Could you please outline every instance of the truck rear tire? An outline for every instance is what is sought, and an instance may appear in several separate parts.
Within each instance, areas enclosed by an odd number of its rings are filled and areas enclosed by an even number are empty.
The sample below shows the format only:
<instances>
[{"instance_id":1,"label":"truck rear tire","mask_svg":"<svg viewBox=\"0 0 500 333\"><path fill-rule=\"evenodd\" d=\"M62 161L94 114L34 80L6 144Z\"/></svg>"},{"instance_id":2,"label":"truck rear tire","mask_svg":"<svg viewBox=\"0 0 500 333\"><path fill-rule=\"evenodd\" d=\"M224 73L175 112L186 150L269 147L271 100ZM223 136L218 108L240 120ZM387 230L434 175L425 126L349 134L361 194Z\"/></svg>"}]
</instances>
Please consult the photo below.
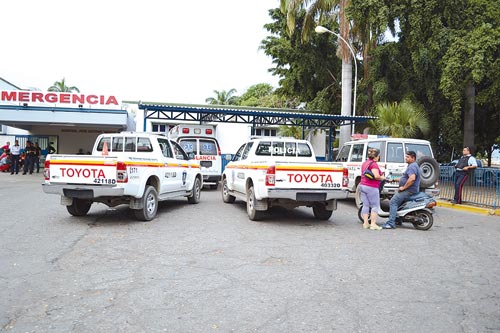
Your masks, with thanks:
<instances>
[{"instance_id":1,"label":"truck rear tire","mask_svg":"<svg viewBox=\"0 0 500 333\"><path fill-rule=\"evenodd\" d=\"M68 212L73 216L86 216L91 207L92 203L92 202L88 200L73 198L73 201L71 205L67 206L66 207Z\"/></svg>"},{"instance_id":2,"label":"truck rear tire","mask_svg":"<svg viewBox=\"0 0 500 333\"><path fill-rule=\"evenodd\" d=\"M227 184L227 180L228 179L224 178L222 184L222 198L224 203L232 203L235 201L235 197L229 194L229 190Z\"/></svg>"},{"instance_id":3,"label":"truck rear tire","mask_svg":"<svg viewBox=\"0 0 500 333\"><path fill-rule=\"evenodd\" d=\"M321 220L328 220L332 215L333 211L329 210L327 210L325 206L321 204L318 204L313 206L313 212L316 219Z\"/></svg>"},{"instance_id":4,"label":"truck rear tire","mask_svg":"<svg viewBox=\"0 0 500 333\"><path fill-rule=\"evenodd\" d=\"M152 186L146 186L143 197L142 196L143 205L142 209L133 210L136 218L142 221L150 221L156 216L158 207L158 195L156 189Z\"/></svg>"},{"instance_id":5,"label":"truck rear tire","mask_svg":"<svg viewBox=\"0 0 500 333\"><path fill-rule=\"evenodd\" d=\"M362 204L361 198L361 194L359 184L357 184L355 193L354 198L355 196L355 203L357 208L360 208Z\"/></svg>"},{"instance_id":6,"label":"truck rear tire","mask_svg":"<svg viewBox=\"0 0 500 333\"><path fill-rule=\"evenodd\" d=\"M256 210L256 200L253 185L248 188L247 199L247 213L250 220L255 221L261 220L265 212Z\"/></svg>"},{"instance_id":7,"label":"truck rear tire","mask_svg":"<svg viewBox=\"0 0 500 333\"><path fill-rule=\"evenodd\" d=\"M201 183L199 178L197 177L196 176L194 183L192 193L189 197L188 195L188 203L192 204L196 204L200 202L201 190Z\"/></svg>"}]
</instances>

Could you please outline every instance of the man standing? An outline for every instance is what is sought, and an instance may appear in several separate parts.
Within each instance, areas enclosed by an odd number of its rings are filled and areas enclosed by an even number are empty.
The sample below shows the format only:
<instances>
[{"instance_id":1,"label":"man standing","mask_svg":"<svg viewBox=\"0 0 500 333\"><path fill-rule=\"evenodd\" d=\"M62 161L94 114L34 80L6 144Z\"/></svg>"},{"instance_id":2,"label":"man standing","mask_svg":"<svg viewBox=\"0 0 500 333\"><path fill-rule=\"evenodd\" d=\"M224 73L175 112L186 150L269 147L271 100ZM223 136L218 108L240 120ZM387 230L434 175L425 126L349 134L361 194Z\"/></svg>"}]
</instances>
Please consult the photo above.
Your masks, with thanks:
<instances>
[{"instance_id":1,"label":"man standing","mask_svg":"<svg viewBox=\"0 0 500 333\"><path fill-rule=\"evenodd\" d=\"M27 175L28 170L31 175L33 172L36 154L36 150L34 146L32 146L31 141L27 141L26 144L25 151L25 155L24 168L23 175Z\"/></svg>"},{"instance_id":2,"label":"man standing","mask_svg":"<svg viewBox=\"0 0 500 333\"><path fill-rule=\"evenodd\" d=\"M454 199L451 203L458 204L462 204L462 192L463 186L468 177L470 170L477 168L477 162L475 158L471 154L470 147L463 147L463 155L455 166L456 171L455 174L456 175L455 182L455 192Z\"/></svg>"},{"instance_id":3,"label":"man standing","mask_svg":"<svg viewBox=\"0 0 500 333\"><path fill-rule=\"evenodd\" d=\"M34 145L35 151L36 149L35 156L35 162L34 162L37 172L38 173L39 173L40 167L41 147L40 149L38 142L35 142Z\"/></svg>"},{"instance_id":4,"label":"man standing","mask_svg":"<svg viewBox=\"0 0 500 333\"><path fill-rule=\"evenodd\" d=\"M15 173L18 174L20 166L20 152L21 148L18 140L15 140L15 141L14 145L11 145L10 148L12 160L11 175Z\"/></svg>"},{"instance_id":5,"label":"man standing","mask_svg":"<svg viewBox=\"0 0 500 333\"><path fill-rule=\"evenodd\" d=\"M413 151L408 151L405 156L406 163L408 163L408 166L399 181L398 192L391 198L390 203L390 215L388 221L381 228L388 229L396 229L396 220L398 207L412 195L420 191L420 169L416 161L416 153Z\"/></svg>"}]
</instances>

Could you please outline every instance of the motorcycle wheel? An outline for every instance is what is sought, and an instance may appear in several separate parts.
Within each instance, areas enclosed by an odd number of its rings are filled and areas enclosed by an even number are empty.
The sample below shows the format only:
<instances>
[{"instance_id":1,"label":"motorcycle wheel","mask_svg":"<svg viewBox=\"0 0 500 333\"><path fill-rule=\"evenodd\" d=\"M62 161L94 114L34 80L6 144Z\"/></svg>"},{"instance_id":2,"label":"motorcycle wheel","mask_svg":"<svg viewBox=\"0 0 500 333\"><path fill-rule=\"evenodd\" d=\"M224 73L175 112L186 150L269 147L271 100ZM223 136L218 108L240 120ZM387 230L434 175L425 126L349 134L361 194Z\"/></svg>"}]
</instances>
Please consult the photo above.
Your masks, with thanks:
<instances>
[{"instance_id":1,"label":"motorcycle wheel","mask_svg":"<svg viewBox=\"0 0 500 333\"><path fill-rule=\"evenodd\" d=\"M362 203L358 210L358 218L361 223L365 222L363 221L362 212L362 210L363 206ZM368 217L368 222L371 223L371 214L369 214Z\"/></svg>"},{"instance_id":2,"label":"motorcycle wheel","mask_svg":"<svg viewBox=\"0 0 500 333\"><path fill-rule=\"evenodd\" d=\"M433 223L433 217L432 213L422 210L421 211L417 211L415 214L415 219L420 221L420 223L416 222L412 222L412 223L417 230L424 230L422 231L428 230L432 227Z\"/></svg>"}]
</instances>

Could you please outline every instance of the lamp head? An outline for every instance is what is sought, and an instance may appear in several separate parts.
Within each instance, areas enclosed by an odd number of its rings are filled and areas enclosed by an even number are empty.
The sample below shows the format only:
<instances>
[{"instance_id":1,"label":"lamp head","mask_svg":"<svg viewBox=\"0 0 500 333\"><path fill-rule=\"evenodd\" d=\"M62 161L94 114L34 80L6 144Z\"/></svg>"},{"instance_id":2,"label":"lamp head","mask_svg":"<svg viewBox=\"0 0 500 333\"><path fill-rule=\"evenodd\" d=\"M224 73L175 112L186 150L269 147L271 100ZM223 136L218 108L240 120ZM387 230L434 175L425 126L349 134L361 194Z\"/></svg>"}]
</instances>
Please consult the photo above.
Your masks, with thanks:
<instances>
[{"instance_id":1,"label":"lamp head","mask_svg":"<svg viewBox=\"0 0 500 333\"><path fill-rule=\"evenodd\" d=\"M330 31L326 28L322 26L319 26L319 25L315 27L315 32L320 34L323 33L329 32Z\"/></svg>"}]
</instances>

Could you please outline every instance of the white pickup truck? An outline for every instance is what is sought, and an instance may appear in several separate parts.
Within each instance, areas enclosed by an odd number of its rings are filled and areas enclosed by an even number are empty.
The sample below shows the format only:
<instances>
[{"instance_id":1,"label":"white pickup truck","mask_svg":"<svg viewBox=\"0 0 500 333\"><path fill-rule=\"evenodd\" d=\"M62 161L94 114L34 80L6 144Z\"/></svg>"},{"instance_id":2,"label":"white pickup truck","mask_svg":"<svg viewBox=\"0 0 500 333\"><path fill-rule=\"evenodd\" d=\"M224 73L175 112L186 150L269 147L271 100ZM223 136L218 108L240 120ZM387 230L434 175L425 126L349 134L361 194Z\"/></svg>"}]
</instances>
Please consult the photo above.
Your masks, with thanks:
<instances>
[{"instance_id":1,"label":"white pickup truck","mask_svg":"<svg viewBox=\"0 0 500 333\"><path fill-rule=\"evenodd\" d=\"M198 203L203 182L199 163L183 151L179 144L161 135L131 132L104 134L99 135L94 145L92 155L74 155L52 154L47 156L44 165L44 180L43 189L45 193L61 195L61 204L65 205L72 216L83 216L87 214L93 202L100 202L112 207L126 203L134 212L137 219L145 221L151 220L157 215L158 201L176 197L187 197L189 203Z\"/></svg>"},{"instance_id":2,"label":"white pickup truck","mask_svg":"<svg viewBox=\"0 0 500 333\"><path fill-rule=\"evenodd\" d=\"M251 138L251 139L240 147L231 162L227 164L222 176L222 198L225 203L232 203L237 198L246 202L248 215L251 220L260 220L267 209L273 206L280 206L291 209L300 206L312 207L314 215L317 219L328 220L337 206L337 199L346 199L348 195L348 171L339 163L317 162L312 147L308 141L290 138L270 137Z\"/></svg>"}]
</instances>

